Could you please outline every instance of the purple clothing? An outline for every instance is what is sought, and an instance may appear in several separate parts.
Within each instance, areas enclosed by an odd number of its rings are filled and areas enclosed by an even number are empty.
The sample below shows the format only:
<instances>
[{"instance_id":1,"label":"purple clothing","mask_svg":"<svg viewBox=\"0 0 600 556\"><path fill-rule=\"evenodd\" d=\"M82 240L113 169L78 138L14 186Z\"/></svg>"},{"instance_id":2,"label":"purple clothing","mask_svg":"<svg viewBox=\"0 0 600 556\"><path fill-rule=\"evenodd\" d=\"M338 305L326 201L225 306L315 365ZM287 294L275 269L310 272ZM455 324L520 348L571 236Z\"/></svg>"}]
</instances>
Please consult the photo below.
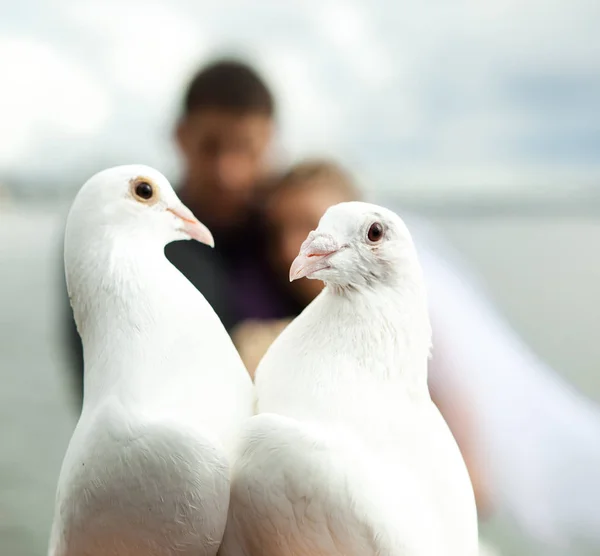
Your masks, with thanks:
<instances>
[{"instance_id":1,"label":"purple clothing","mask_svg":"<svg viewBox=\"0 0 600 556\"><path fill-rule=\"evenodd\" d=\"M279 288L275 287L273 283L273 278L265 268L247 261L242 261L235 271L235 277L229 276L230 288L234 295L234 303L239 321L250 319L266 320L271 319L277 319L295 316L296 310L289 299L285 299Z\"/></svg>"},{"instance_id":2,"label":"purple clothing","mask_svg":"<svg viewBox=\"0 0 600 556\"><path fill-rule=\"evenodd\" d=\"M215 268L221 278L214 283L212 297L215 301L214 307L229 331L237 324L248 319L262 320L283 318L296 316L302 309L276 277L271 269L266 256L267 248L267 239L259 210L255 208L249 215L246 221L232 229L221 229L200 209L195 212L203 222L211 229L215 242L215 249L203 249L204 264ZM187 266L185 261L181 260L181 266ZM198 289L203 290L202 286L198 284Z\"/></svg>"}]
</instances>

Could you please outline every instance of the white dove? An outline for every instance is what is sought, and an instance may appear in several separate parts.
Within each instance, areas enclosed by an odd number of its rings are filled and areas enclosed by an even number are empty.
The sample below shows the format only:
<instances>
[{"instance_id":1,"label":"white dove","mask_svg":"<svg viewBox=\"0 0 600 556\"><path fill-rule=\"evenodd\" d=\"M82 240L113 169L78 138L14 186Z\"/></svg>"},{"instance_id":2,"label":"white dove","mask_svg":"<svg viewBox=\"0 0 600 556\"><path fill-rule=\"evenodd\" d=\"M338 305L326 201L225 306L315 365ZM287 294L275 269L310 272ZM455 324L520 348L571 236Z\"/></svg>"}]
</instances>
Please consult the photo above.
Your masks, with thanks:
<instances>
[{"instance_id":1,"label":"white dove","mask_svg":"<svg viewBox=\"0 0 600 556\"><path fill-rule=\"evenodd\" d=\"M164 246L173 240L194 239L212 246L213 240L210 231L182 204L164 176L150 167L134 165L113 168L96 174L80 189L68 216L65 239L65 263L68 291L84 350L84 401L82 413L68 448L59 479L49 550L50 556L195 556L216 554L224 532L229 501L230 465L242 423L253 413L254 395L251 381L222 324L206 300L164 256Z\"/></svg>"},{"instance_id":2,"label":"white dove","mask_svg":"<svg viewBox=\"0 0 600 556\"><path fill-rule=\"evenodd\" d=\"M316 231L310 232L290 270L290 280L306 277L325 281L326 288L276 339L257 368L256 386L258 414L249 420L242 433L239 456L234 467L228 523L220 553L224 556L376 556L475 556L479 550L475 499L466 467L452 435L430 397L427 386L427 364L432 339L422 272L409 231L397 214L376 205L354 202L332 206L323 216Z\"/></svg>"}]
</instances>

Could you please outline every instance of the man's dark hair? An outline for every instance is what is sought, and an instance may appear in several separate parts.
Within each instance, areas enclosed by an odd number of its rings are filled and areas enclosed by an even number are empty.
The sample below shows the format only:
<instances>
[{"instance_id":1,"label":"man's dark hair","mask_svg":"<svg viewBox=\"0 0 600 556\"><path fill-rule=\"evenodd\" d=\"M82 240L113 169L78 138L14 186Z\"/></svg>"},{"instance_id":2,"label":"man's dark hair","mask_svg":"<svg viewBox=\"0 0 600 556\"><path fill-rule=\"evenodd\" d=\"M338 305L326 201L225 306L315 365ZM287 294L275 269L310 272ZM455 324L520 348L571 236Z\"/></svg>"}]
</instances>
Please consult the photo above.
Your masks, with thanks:
<instances>
[{"instance_id":1,"label":"man's dark hair","mask_svg":"<svg viewBox=\"0 0 600 556\"><path fill-rule=\"evenodd\" d=\"M217 109L241 115L252 114L260 114L273 118L275 111L275 102L272 94L267 85L254 69L242 62L234 59L224 59L215 62L201 69L192 80L184 97L183 110L184 115L203 109Z\"/></svg>"}]
</instances>

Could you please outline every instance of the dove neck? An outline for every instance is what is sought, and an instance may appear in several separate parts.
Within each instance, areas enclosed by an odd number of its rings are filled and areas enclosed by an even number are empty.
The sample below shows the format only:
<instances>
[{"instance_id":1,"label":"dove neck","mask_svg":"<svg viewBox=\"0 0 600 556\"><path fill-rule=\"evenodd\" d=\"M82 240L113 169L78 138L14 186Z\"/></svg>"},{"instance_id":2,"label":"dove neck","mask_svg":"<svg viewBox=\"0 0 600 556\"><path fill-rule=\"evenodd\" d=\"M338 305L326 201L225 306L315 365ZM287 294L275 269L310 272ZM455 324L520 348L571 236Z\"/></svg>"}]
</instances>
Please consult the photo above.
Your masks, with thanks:
<instances>
[{"instance_id":1,"label":"dove neck","mask_svg":"<svg viewBox=\"0 0 600 556\"><path fill-rule=\"evenodd\" d=\"M141 397L161 383L160 366L156 365L165 347L185 342L191 331L200 329L204 324L196 319L195 327L191 326L189 315L199 315L188 295L189 283L167 260L159 245L137 241L133 242L122 241L111 243L106 241L76 252L73 257L67 257L67 282L77 328L82 338L84 357L84 404L103 397L107 392L126 391L133 397ZM78 269L69 273L69 268Z\"/></svg>"},{"instance_id":2,"label":"dove neck","mask_svg":"<svg viewBox=\"0 0 600 556\"><path fill-rule=\"evenodd\" d=\"M344 348L340 345L338 349L346 349L357 360L359 369L368 369L369 374L378 380L398 382L418 391L427 391L427 367L431 346L431 328L424 285L408 280L401 284L353 290L342 290L329 286L324 289L319 309L322 314L320 321L321 332L331 338L331 329L336 323L339 330L337 342L344 338Z\"/></svg>"}]
</instances>

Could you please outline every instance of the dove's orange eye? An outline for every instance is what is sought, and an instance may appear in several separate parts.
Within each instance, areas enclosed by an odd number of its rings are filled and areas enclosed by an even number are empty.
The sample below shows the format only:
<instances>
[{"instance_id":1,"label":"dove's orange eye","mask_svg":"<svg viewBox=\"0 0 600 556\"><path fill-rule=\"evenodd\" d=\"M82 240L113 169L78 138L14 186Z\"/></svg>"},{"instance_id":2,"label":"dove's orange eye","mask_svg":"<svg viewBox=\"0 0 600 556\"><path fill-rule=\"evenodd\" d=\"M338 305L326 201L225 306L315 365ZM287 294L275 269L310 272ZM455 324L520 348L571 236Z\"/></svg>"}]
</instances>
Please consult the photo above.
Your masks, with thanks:
<instances>
[{"instance_id":1,"label":"dove's orange eye","mask_svg":"<svg viewBox=\"0 0 600 556\"><path fill-rule=\"evenodd\" d=\"M383 226L378 222L374 222L376 223L371 224L370 228L369 228L367 236L369 241L373 243L380 241L383 236Z\"/></svg>"}]
</instances>

